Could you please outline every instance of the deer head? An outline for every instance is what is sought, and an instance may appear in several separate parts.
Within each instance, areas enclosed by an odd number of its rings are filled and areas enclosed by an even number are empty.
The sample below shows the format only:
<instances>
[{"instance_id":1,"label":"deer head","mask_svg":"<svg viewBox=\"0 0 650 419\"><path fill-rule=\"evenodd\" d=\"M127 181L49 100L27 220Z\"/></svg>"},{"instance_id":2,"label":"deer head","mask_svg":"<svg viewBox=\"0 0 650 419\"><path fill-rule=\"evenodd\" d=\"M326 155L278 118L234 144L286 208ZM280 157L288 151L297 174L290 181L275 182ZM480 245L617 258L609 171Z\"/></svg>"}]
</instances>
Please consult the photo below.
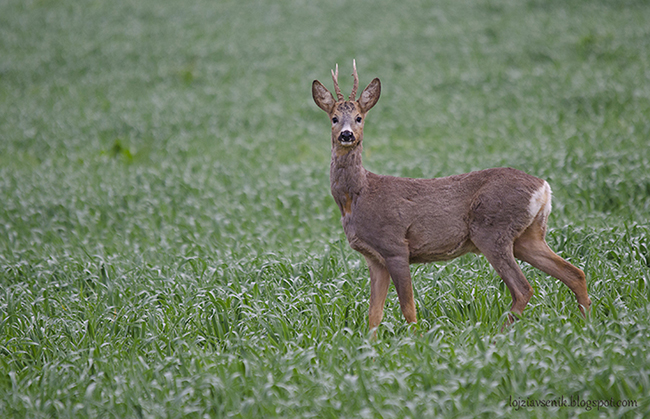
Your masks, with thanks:
<instances>
[{"instance_id":1,"label":"deer head","mask_svg":"<svg viewBox=\"0 0 650 419\"><path fill-rule=\"evenodd\" d=\"M353 59L353 69L354 85L348 100L345 99L338 85L338 64L336 70L332 70L332 75L337 101L333 96L318 80L314 80L312 86L312 93L315 103L329 115L332 126L332 147L344 152L357 147L363 140L363 128L366 114L378 101L381 88L379 79L375 78L362 92L357 101L356 97L359 81L355 62Z\"/></svg>"}]
</instances>

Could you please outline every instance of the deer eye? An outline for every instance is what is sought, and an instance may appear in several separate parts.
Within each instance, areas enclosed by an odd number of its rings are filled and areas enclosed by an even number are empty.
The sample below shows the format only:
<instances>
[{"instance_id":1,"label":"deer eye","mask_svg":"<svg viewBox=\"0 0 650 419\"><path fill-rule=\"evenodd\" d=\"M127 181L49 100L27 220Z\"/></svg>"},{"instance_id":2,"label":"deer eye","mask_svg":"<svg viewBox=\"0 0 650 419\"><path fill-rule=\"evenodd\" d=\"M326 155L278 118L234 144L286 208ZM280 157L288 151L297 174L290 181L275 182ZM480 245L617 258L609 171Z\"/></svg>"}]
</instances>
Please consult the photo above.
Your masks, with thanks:
<instances>
[{"instance_id":1,"label":"deer eye","mask_svg":"<svg viewBox=\"0 0 650 419\"><path fill-rule=\"evenodd\" d=\"M332 123L336 124L339 121L337 117L333 117L332 119Z\"/></svg>"},{"instance_id":2,"label":"deer eye","mask_svg":"<svg viewBox=\"0 0 650 419\"><path fill-rule=\"evenodd\" d=\"M357 124L358 123L361 123L362 119L359 115L356 119Z\"/></svg>"}]
</instances>

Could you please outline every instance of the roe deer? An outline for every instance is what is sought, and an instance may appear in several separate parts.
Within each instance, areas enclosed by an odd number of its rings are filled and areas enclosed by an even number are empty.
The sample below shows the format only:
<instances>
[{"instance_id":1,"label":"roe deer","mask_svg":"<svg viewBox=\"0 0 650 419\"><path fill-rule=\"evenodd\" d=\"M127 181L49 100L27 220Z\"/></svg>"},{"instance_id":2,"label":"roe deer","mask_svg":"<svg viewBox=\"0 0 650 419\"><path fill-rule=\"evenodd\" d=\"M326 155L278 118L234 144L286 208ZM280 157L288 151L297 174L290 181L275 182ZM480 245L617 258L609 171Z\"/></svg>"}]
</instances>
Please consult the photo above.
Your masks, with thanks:
<instances>
[{"instance_id":1,"label":"roe deer","mask_svg":"<svg viewBox=\"0 0 650 419\"><path fill-rule=\"evenodd\" d=\"M417 179L377 175L366 170L362 164L363 129L367 113L378 101L380 94L380 79L374 78L356 100L358 77L354 60L354 84L350 98L346 101L338 85L338 64L332 73L337 101L317 79L312 82L312 94L315 102L330 117L332 152L330 172L331 192L341 212L341 221L350 246L364 256L369 268L371 290L369 308L369 326L372 331L380 324L391 277L396 289L402 312L407 322L417 322L409 264L453 259L469 252L482 253L507 285L512 297L511 311L507 323L514 321L511 314L520 315L533 294L533 290L514 258L525 261L566 284L576 296L582 315L588 312L591 304L583 271L564 260L552 251L545 241L548 217L551 210L551 189L546 181L511 168L495 168L441 178Z\"/></svg>"}]
</instances>

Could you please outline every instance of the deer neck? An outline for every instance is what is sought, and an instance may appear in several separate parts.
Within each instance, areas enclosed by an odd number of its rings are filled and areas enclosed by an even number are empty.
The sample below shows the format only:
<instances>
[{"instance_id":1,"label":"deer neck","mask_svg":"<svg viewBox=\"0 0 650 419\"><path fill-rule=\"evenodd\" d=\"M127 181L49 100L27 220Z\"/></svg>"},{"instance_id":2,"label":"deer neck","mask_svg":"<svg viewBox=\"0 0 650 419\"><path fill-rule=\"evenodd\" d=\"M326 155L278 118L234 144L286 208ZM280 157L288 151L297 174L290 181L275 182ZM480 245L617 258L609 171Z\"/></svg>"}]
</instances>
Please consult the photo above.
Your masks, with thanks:
<instances>
[{"instance_id":1,"label":"deer neck","mask_svg":"<svg viewBox=\"0 0 650 419\"><path fill-rule=\"evenodd\" d=\"M332 157L330 171L331 192L340 209L343 217L351 212L352 205L367 183L367 172L362 163L362 147L360 143L350 150L341 149L341 147L334 146L332 150Z\"/></svg>"}]
</instances>

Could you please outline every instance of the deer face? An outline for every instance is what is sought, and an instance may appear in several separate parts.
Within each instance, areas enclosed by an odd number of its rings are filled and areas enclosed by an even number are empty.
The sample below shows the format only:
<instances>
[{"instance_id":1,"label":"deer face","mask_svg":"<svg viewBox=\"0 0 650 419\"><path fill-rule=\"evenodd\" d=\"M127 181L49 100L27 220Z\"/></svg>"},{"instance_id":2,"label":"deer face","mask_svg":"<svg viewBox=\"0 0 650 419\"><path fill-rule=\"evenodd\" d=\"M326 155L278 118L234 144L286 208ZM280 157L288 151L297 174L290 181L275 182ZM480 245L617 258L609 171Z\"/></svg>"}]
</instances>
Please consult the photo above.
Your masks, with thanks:
<instances>
[{"instance_id":1,"label":"deer face","mask_svg":"<svg viewBox=\"0 0 650 419\"><path fill-rule=\"evenodd\" d=\"M333 145L339 144L344 147L351 147L360 143L363 136L363 127L366 114L362 112L358 103L349 101L336 103L329 115L332 125L332 137Z\"/></svg>"},{"instance_id":2,"label":"deer face","mask_svg":"<svg viewBox=\"0 0 650 419\"><path fill-rule=\"evenodd\" d=\"M355 99L358 83L358 77L354 63L354 71L355 82L350 98L346 101L340 91L337 78L338 74L338 65L336 72L332 71L333 78L338 101L335 101L333 96L319 81L315 80L312 85L312 93L315 103L323 110L328 113L332 125L332 147L352 148L361 143L363 136L363 128L366 114L378 101L381 89L379 79L375 78L363 91L358 100Z\"/></svg>"}]
</instances>

